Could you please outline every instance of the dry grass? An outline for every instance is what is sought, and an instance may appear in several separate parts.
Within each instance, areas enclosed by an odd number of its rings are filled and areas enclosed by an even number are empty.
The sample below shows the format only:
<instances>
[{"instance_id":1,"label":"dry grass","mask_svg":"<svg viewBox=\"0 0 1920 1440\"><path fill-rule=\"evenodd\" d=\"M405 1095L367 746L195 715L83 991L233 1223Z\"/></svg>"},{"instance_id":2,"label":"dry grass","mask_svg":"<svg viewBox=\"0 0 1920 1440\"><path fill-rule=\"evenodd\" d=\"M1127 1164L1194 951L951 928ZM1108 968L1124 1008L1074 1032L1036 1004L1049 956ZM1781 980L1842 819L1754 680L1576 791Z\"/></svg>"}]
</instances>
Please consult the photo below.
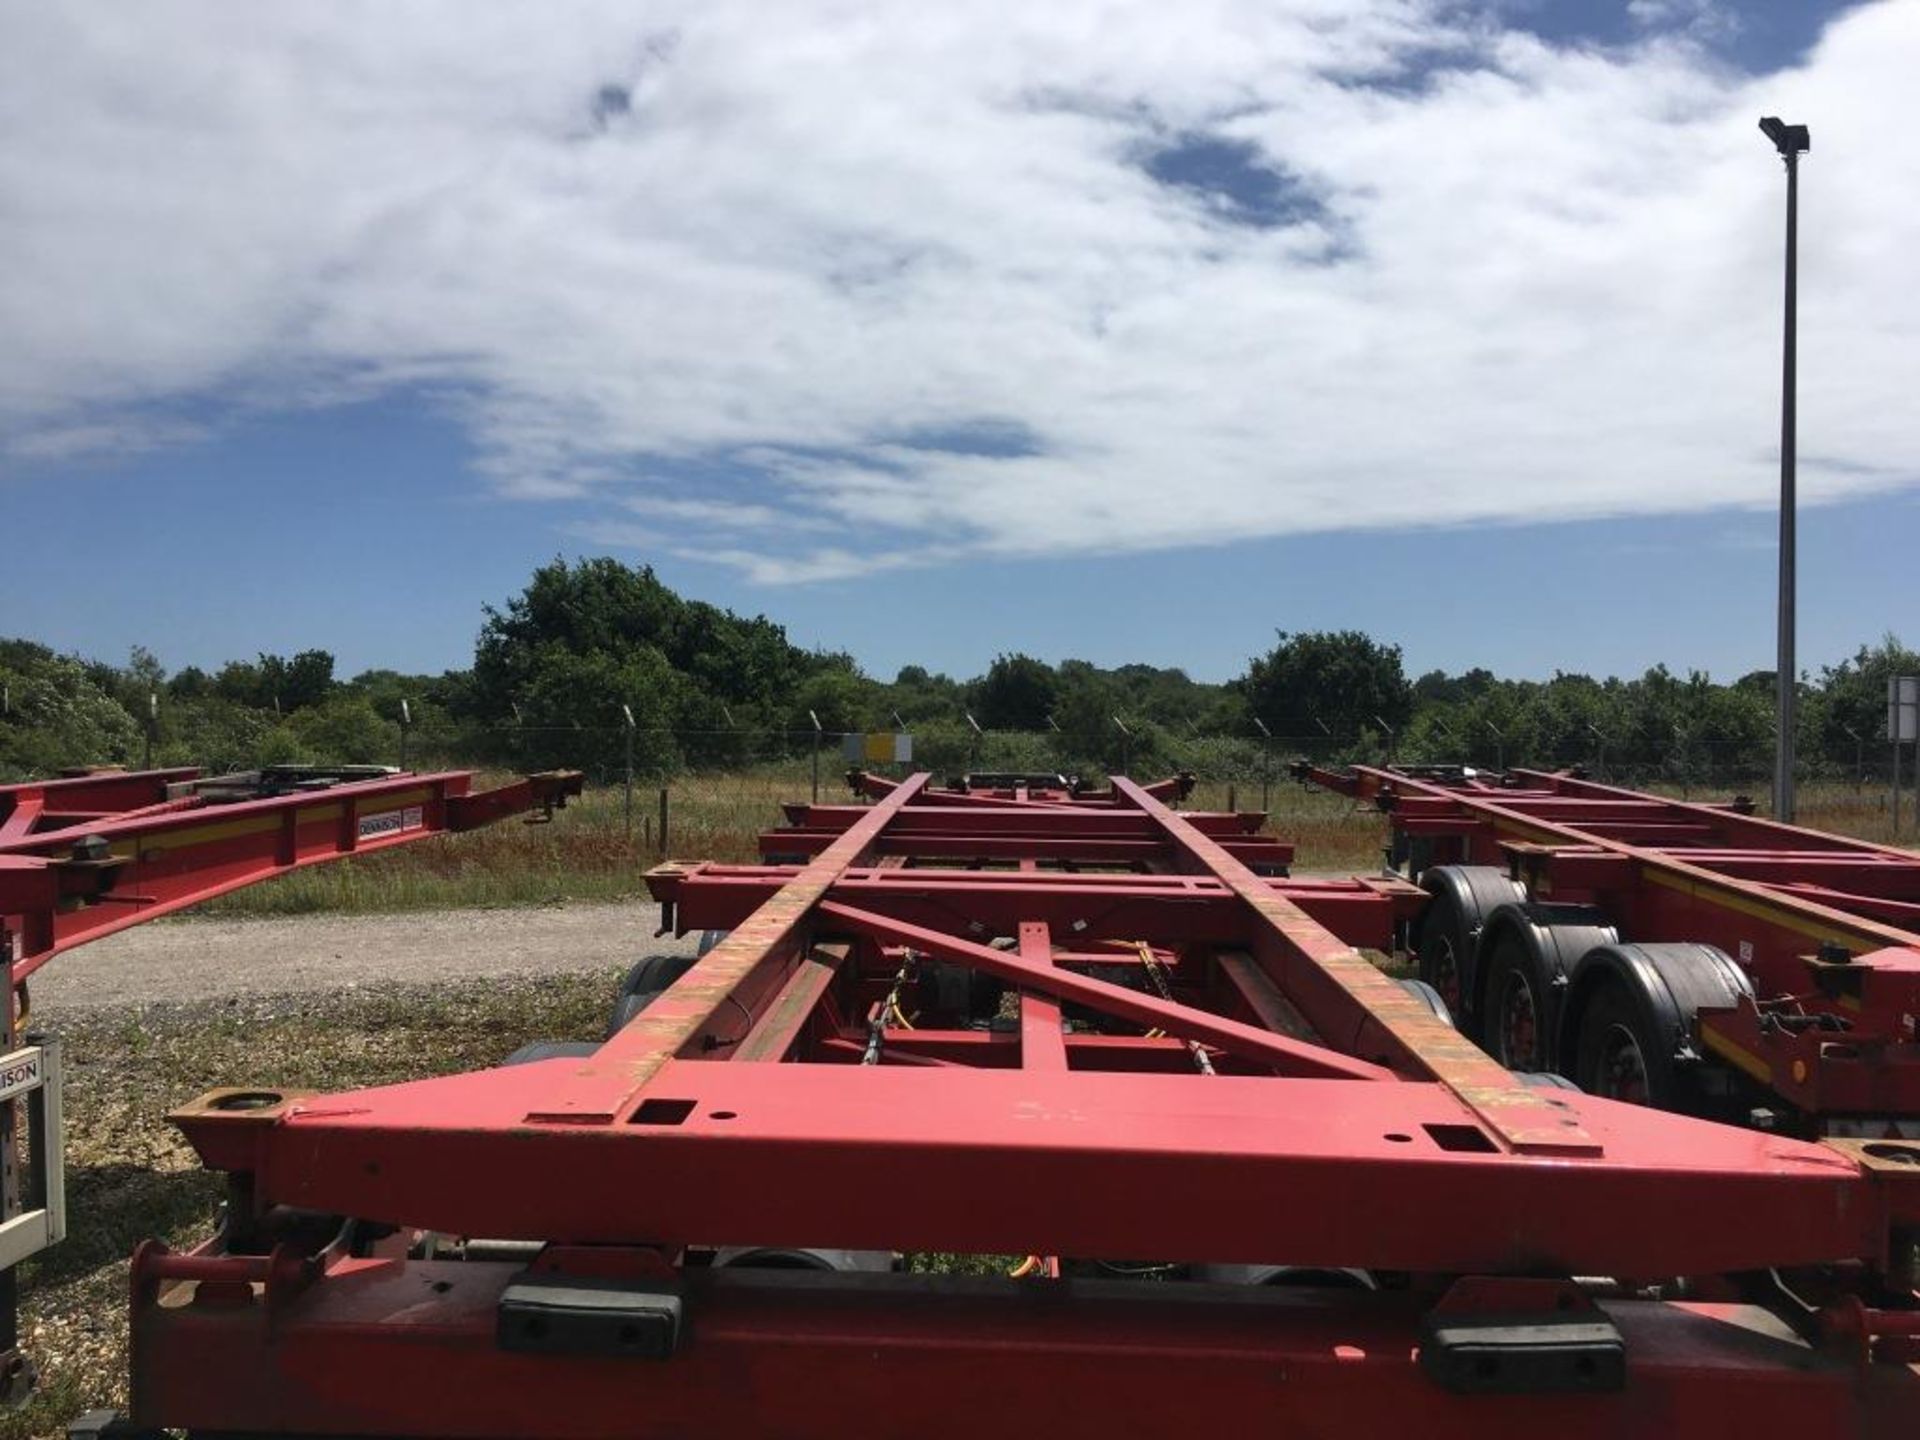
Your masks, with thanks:
<instances>
[{"instance_id":1,"label":"dry grass","mask_svg":"<svg viewBox=\"0 0 1920 1440\"><path fill-rule=\"evenodd\" d=\"M630 835L619 788L592 789L547 826L508 821L485 829L301 871L269 884L238 891L206 906L205 912L230 916L386 912L436 908L504 906L643 897L642 874L661 854L657 832L659 785L636 787ZM809 798L810 775L804 766L682 777L669 784L669 853L677 858L755 861L757 834L782 822L781 804ZM1380 863L1380 817L1346 800L1279 781L1271 788L1274 832L1297 842L1300 869L1373 869ZM1225 808L1228 785L1201 784L1189 808ZM1258 809L1261 797L1258 780L1235 788L1234 800L1243 809ZM821 799L832 804L849 798L837 775L822 775Z\"/></svg>"},{"instance_id":2,"label":"dry grass","mask_svg":"<svg viewBox=\"0 0 1920 1440\"><path fill-rule=\"evenodd\" d=\"M619 788L592 789L548 826L510 821L481 830L298 872L275 882L235 892L205 907L207 912L232 916L388 912L456 907L510 906L644 897L643 872L662 855L657 833L659 785L636 786L630 834ZM756 860L758 832L781 823L781 804L807 798L811 783L805 765L678 778L669 785L669 853L679 859ZM1269 830L1297 845L1296 868L1302 872L1373 871L1381 865L1386 823L1373 809L1281 779L1269 788ZM1810 786L1801 794L1801 824L1886 843L1893 840L1884 792L1857 792L1847 785ZM1202 781L1187 808L1261 808L1262 790L1258 778L1244 782ZM832 804L847 798L837 774L823 774L821 799ZM1696 789L1695 799L1721 799L1724 794Z\"/></svg>"},{"instance_id":3,"label":"dry grass","mask_svg":"<svg viewBox=\"0 0 1920 1440\"><path fill-rule=\"evenodd\" d=\"M630 899L644 896L643 872L662 855L658 839L659 785L635 787L630 832L620 788L591 789L547 825L509 820L483 829L300 871L269 884L237 891L206 906L205 912L230 916L381 912L454 907L481 907ZM780 803L808 797L809 777L803 768L680 778L670 785L669 846L675 857L745 861L757 858L756 834L781 822ZM843 799L844 790L823 775L822 800Z\"/></svg>"},{"instance_id":4,"label":"dry grass","mask_svg":"<svg viewBox=\"0 0 1920 1440\"><path fill-rule=\"evenodd\" d=\"M1914 845L1916 828L1913 796L1902 796L1902 834L1896 838L1892 826L1892 818L1886 790L1858 789L1842 783L1803 788L1798 795L1797 824L1883 844Z\"/></svg>"}]
</instances>

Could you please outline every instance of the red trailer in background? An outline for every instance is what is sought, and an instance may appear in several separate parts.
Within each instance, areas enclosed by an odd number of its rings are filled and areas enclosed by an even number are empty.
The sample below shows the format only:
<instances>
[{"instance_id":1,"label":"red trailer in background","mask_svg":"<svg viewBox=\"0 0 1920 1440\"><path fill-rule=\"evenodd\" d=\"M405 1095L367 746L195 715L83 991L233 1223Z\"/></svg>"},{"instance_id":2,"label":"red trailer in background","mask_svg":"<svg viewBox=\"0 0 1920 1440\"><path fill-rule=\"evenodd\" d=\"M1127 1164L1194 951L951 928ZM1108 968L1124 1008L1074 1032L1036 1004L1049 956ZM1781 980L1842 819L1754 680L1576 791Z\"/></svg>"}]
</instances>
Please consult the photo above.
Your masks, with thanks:
<instances>
[{"instance_id":1,"label":"red trailer in background","mask_svg":"<svg viewBox=\"0 0 1920 1440\"><path fill-rule=\"evenodd\" d=\"M17 1346L17 1264L65 1236L59 1044L53 1036L28 1032L28 978L56 955L91 940L300 867L401 845L533 810L546 818L582 787L577 772L538 774L490 791L474 792L471 772L410 774L379 767L284 767L207 777L196 769L94 772L63 779L0 786L0 959L8 995L0 1054L0 1403L31 1388L33 1372Z\"/></svg>"},{"instance_id":2,"label":"red trailer in background","mask_svg":"<svg viewBox=\"0 0 1920 1440\"><path fill-rule=\"evenodd\" d=\"M1920 1237L1920 1147L1898 1139L1792 1136L1672 1114L1499 1065L1459 1032L1434 985L1390 978L1372 952L1440 923L1443 892L1396 877L1296 880L1256 816L1180 814L1180 783L1089 790L1017 775L939 791L926 778L855 777L864 806L795 806L758 865L664 865L649 874L668 929L707 932L699 959L655 956L634 966L605 1037L535 1045L492 1070L322 1096L259 1086L205 1094L173 1118L231 1190L220 1233L188 1254L149 1242L133 1261L132 1432L163 1427L205 1436L480 1437L1243 1434L1633 1436L1684 1432L1906 1437L1920 1408L1916 1237ZM1479 821L1444 784L1416 791L1382 771L1377 782L1436 843L1471 845ZM1534 830L1542 865L1573 865L1641 799L1614 794L1577 843ZM1852 951L1864 998L1901 967L1865 943Z\"/></svg>"},{"instance_id":3,"label":"red trailer in background","mask_svg":"<svg viewBox=\"0 0 1920 1440\"><path fill-rule=\"evenodd\" d=\"M1757 818L1747 803L1697 804L1600 785L1569 775L1517 770L1501 777L1462 770L1411 771L1361 767L1337 773L1300 766L1302 778L1379 805L1392 827L1392 854L1433 898L1416 939L1421 976L1446 998L1464 1032L1513 1069L1561 1071L1588 1091L1807 1136L1920 1137L1920 854Z\"/></svg>"}]
</instances>

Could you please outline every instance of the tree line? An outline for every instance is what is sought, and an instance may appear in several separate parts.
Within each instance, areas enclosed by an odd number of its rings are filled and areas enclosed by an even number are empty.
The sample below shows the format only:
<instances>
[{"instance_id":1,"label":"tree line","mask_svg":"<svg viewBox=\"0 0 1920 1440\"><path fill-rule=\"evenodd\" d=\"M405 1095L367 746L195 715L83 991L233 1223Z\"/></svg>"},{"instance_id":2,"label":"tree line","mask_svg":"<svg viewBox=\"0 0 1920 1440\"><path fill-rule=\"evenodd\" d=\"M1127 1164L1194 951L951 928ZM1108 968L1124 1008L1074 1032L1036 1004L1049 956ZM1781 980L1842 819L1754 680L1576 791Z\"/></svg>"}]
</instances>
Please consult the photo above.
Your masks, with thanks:
<instances>
[{"instance_id":1,"label":"tree line","mask_svg":"<svg viewBox=\"0 0 1920 1440\"><path fill-rule=\"evenodd\" d=\"M542 565L521 594L485 612L471 667L429 676L375 669L340 679L331 653L317 649L168 672L153 652L137 647L124 665L60 654L28 639L0 640L0 779L30 778L85 764L193 764L224 770L285 762L394 763L403 721L413 762L580 767L607 777L632 762L642 774L729 767L806 754L823 734L903 728L913 732L919 764L1094 771L1188 765L1222 775L1261 773L1289 756L1590 767L1639 778L1757 779L1771 764L1774 674L1760 670L1725 683L1659 666L1632 680L1562 672L1545 681L1503 679L1484 669L1407 675L1400 648L1356 631L1285 633L1229 682L1198 682L1178 668L1043 661L1019 652L1000 654L982 675L961 679L908 664L889 681L867 675L848 653L797 647L780 624L679 596L649 569L600 558ZM1890 636L1801 681L1799 751L1809 774L1845 776L1883 756L1886 678L1920 672L1920 657Z\"/></svg>"}]
</instances>

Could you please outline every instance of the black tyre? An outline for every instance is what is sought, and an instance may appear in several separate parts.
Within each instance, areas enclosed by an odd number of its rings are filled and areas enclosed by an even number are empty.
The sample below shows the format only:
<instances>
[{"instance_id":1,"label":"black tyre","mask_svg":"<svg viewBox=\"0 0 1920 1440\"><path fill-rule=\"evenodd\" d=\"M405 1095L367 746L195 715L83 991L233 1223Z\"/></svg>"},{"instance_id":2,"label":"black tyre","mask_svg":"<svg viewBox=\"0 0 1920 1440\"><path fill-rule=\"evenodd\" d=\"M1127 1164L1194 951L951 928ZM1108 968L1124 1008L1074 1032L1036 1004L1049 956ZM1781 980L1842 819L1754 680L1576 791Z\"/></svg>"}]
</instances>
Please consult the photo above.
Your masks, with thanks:
<instances>
[{"instance_id":1,"label":"black tyre","mask_svg":"<svg viewBox=\"0 0 1920 1440\"><path fill-rule=\"evenodd\" d=\"M1610 985L1591 998L1581 1018L1574 1054L1575 1080L1581 1090L1601 1097L1663 1109L1673 1109L1678 1097L1671 1048L1662 1049L1660 1038L1622 985Z\"/></svg>"},{"instance_id":2,"label":"black tyre","mask_svg":"<svg viewBox=\"0 0 1920 1440\"><path fill-rule=\"evenodd\" d=\"M1739 1076L1705 1059L1699 1047L1694 1023L1701 1012L1722 1011L1753 1003L1750 979L1724 952L1710 945L1687 942L1603 945L1592 950L1575 966L1560 1024L1559 1069L1589 1093L1657 1108L1731 1119L1741 1115Z\"/></svg>"},{"instance_id":3,"label":"black tyre","mask_svg":"<svg viewBox=\"0 0 1920 1440\"><path fill-rule=\"evenodd\" d=\"M1526 904L1503 906L1489 916L1479 942L1480 991L1474 1009L1480 1016L1480 1042L1490 1055L1511 1071L1552 1070L1557 1063L1560 1010L1573 968L1592 949L1618 942L1618 932L1598 912L1583 906Z\"/></svg>"},{"instance_id":4,"label":"black tyre","mask_svg":"<svg viewBox=\"0 0 1920 1440\"><path fill-rule=\"evenodd\" d=\"M1485 972L1482 1035L1482 1045L1494 1059L1511 1071L1533 1071L1544 1067L1547 997L1522 940L1510 930L1497 936L1484 957Z\"/></svg>"},{"instance_id":5,"label":"black tyre","mask_svg":"<svg viewBox=\"0 0 1920 1440\"><path fill-rule=\"evenodd\" d=\"M637 962L622 982L611 1013L607 1033L609 1037L619 1032L660 994L687 972L696 962L697 956L675 955L654 955Z\"/></svg>"},{"instance_id":6,"label":"black tyre","mask_svg":"<svg viewBox=\"0 0 1920 1440\"><path fill-rule=\"evenodd\" d=\"M1471 1003L1476 990L1475 963L1479 934L1489 915L1501 905L1525 900L1525 890L1497 867L1443 866L1426 870L1420 883L1433 897L1421 922L1418 945L1419 979L1437 990L1463 1034L1478 1040L1478 1020Z\"/></svg>"}]
</instances>

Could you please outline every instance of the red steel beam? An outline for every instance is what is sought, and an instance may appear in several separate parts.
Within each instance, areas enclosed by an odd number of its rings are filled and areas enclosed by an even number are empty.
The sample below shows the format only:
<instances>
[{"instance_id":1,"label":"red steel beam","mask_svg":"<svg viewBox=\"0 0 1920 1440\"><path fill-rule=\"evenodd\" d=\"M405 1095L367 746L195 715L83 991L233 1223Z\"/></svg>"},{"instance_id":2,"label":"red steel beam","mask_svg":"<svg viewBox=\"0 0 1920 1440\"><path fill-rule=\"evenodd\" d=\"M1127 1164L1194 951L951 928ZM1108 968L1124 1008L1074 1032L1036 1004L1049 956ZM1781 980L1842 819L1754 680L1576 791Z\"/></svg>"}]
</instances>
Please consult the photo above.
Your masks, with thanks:
<instances>
[{"instance_id":1,"label":"red steel beam","mask_svg":"<svg viewBox=\"0 0 1920 1440\"><path fill-rule=\"evenodd\" d=\"M1065 834L1049 836L920 833L896 836L889 834L876 841L873 853L944 859L990 858L1001 859L1035 858L1049 860L1148 865L1166 857L1165 843L1150 839L1123 839ZM837 838L833 832L780 829L762 833L757 841L763 855L808 855L820 853ZM1289 843L1259 838L1223 839L1223 848L1256 863L1278 866L1291 865L1295 848Z\"/></svg>"},{"instance_id":2,"label":"red steel beam","mask_svg":"<svg viewBox=\"0 0 1920 1440\"><path fill-rule=\"evenodd\" d=\"M1218 879L1191 875L986 871L857 867L845 871L832 887L833 896L855 906L923 924L940 925L964 905L970 918L1007 934L1024 918L1045 919L1057 929L1100 938L1224 942L1239 940L1245 929L1239 898ZM1350 945L1391 949L1396 926L1420 913L1429 897L1407 881L1389 878L1309 879L1263 877L1262 881ZM650 891L673 912L669 923L679 930L732 929L799 871L794 867L670 863L647 873Z\"/></svg>"},{"instance_id":3,"label":"red steel beam","mask_svg":"<svg viewBox=\"0 0 1920 1440\"><path fill-rule=\"evenodd\" d=\"M988 809L951 807L942 798L942 802L907 806L888 828L890 838L930 832L943 835L1044 836L1069 834L1086 838L1157 839L1159 830L1140 812L1108 807L1003 806ZM788 827L803 831L839 832L866 816L866 806L787 806ZM1220 838L1257 834L1265 818L1260 812L1183 812L1185 818L1203 832Z\"/></svg>"},{"instance_id":4,"label":"red steel beam","mask_svg":"<svg viewBox=\"0 0 1920 1440\"><path fill-rule=\"evenodd\" d=\"M1116 790L1155 818L1198 867L1230 886L1261 920L1266 947L1280 973L1273 976L1316 1031L1362 1054L1383 1052L1393 1063L1439 1080L1475 1111L1506 1146L1523 1153L1596 1154L1602 1147L1565 1110L1518 1081L1355 950L1316 924L1304 911L1277 894L1235 858L1129 780L1115 778Z\"/></svg>"},{"instance_id":5,"label":"red steel beam","mask_svg":"<svg viewBox=\"0 0 1920 1440\"><path fill-rule=\"evenodd\" d=\"M896 1286L801 1272L690 1271L683 1282L693 1341L668 1362L514 1353L497 1345L498 1307L517 1265L342 1258L321 1282L282 1305L181 1306L140 1286L132 1310L134 1421L204 1432L461 1437L465 1440L677 1440L696 1435L842 1440L851 1433L956 1440L993 1436L1330 1436L1351 1440L1619 1440L1623 1437L1792 1435L1797 1440L1890 1440L1907 1434L1920 1403L1920 1375L1905 1366L1852 1366L1809 1352L1760 1309L1730 1305L1603 1301L1624 1342L1628 1383L1617 1393L1498 1395L1448 1393L1421 1369L1423 1296L1075 1280L1070 1286L1000 1278L919 1276ZM151 1255L137 1280L170 1260Z\"/></svg>"},{"instance_id":6,"label":"red steel beam","mask_svg":"<svg viewBox=\"0 0 1920 1440\"><path fill-rule=\"evenodd\" d=\"M1056 1000L1042 992L1029 989L1019 992L1020 1062L1023 1067L1039 1070L1064 1070L1067 1066L1067 1050L1060 1006ZM1044 922L1024 922L1018 930L1018 954L1025 964L1038 968L1052 968L1053 949L1048 927Z\"/></svg>"},{"instance_id":7,"label":"red steel beam","mask_svg":"<svg viewBox=\"0 0 1920 1440\"><path fill-rule=\"evenodd\" d=\"M95 823L14 835L0 843L0 923L17 934L14 979L25 979L54 956L77 945L308 865L402 845L452 829L463 829L543 804L557 804L580 791L580 776L572 771L532 777L494 791L471 795L472 772L406 774L259 799L177 808L177 801L146 802L185 771L165 771L48 784L89 787L88 803L123 802L128 810Z\"/></svg>"},{"instance_id":8,"label":"red steel beam","mask_svg":"<svg viewBox=\"0 0 1920 1440\"><path fill-rule=\"evenodd\" d=\"M860 859L893 818L929 783L924 771L898 786L821 853L630 1024L569 1073L566 1084L540 1100L525 1117L529 1120L610 1126L633 1109L651 1076L684 1046L692 1042L740 983L776 950L790 943L797 927L843 871Z\"/></svg>"},{"instance_id":9,"label":"red steel beam","mask_svg":"<svg viewBox=\"0 0 1920 1440\"><path fill-rule=\"evenodd\" d=\"M1506 1153L1442 1084L1215 1076L662 1060L628 1124L528 1123L529 1099L563 1083L578 1062L563 1059L244 1109L224 1109L217 1091L172 1116L208 1165L251 1174L257 1206L290 1206L458 1234L596 1244L713 1243L740 1235L758 1244L1253 1261L1279 1256L1303 1264L1464 1273L1709 1274L1860 1258L1884 1265L1892 1232L1920 1223L1920 1173L1874 1173L1840 1150L1564 1092L1550 1102L1584 1132L1606 1137L1605 1153L1577 1156Z\"/></svg>"}]
</instances>

